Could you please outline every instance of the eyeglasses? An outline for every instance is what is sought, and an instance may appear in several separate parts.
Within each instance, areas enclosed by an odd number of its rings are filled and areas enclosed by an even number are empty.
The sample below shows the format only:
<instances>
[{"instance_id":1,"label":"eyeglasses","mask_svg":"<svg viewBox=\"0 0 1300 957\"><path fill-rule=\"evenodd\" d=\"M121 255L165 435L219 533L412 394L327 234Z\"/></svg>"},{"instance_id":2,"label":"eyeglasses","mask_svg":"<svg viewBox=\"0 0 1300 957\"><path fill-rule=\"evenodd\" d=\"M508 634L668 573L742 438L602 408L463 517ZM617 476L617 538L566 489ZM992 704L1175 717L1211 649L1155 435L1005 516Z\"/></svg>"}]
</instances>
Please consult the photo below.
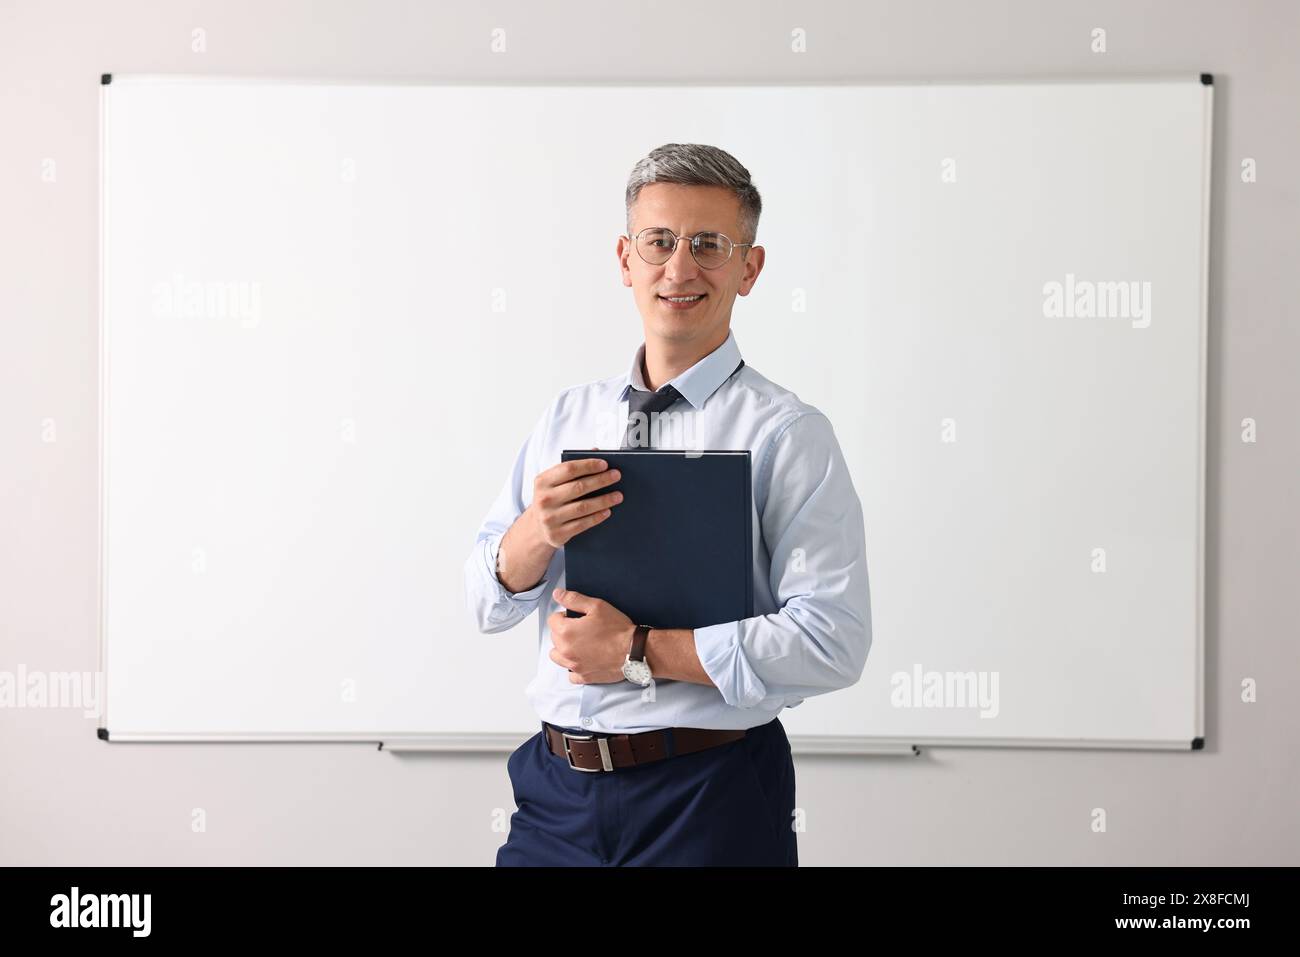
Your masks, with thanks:
<instances>
[{"instance_id":1,"label":"eyeglasses","mask_svg":"<svg viewBox=\"0 0 1300 957\"><path fill-rule=\"evenodd\" d=\"M705 269L716 269L727 263L735 247L753 247L753 243L735 243L723 233L709 231L701 232L692 237L678 237L667 227L646 227L638 232L634 238L634 244L639 256L649 265L662 265L668 262L675 253L679 240L689 239L691 253L698 265Z\"/></svg>"}]
</instances>

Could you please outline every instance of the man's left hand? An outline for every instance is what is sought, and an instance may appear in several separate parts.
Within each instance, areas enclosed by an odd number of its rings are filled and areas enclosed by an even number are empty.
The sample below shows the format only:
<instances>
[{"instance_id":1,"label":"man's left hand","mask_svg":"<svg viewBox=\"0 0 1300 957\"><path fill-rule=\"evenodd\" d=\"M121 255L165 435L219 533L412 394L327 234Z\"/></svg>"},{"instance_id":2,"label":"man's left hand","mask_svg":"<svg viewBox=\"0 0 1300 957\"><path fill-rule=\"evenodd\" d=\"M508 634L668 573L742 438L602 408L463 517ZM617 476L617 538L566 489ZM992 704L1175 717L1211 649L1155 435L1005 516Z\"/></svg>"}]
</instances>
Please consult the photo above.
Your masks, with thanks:
<instances>
[{"instance_id":1,"label":"man's left hand","mask_svg":"<svg viewBox=\"0 0 1300 957\"><path fill-rule=\"evenodd\" d=\"M563 608L581 613L582 618L570 618L562 611L553 612L548 621L553 646L549 654L551 661L570 670L569 681L578 684L611 683L625 681L622 668L630 649L635 627L633 621L608 602L570 590L555 589L552 596Z\"/></svg>"}]
</instances>

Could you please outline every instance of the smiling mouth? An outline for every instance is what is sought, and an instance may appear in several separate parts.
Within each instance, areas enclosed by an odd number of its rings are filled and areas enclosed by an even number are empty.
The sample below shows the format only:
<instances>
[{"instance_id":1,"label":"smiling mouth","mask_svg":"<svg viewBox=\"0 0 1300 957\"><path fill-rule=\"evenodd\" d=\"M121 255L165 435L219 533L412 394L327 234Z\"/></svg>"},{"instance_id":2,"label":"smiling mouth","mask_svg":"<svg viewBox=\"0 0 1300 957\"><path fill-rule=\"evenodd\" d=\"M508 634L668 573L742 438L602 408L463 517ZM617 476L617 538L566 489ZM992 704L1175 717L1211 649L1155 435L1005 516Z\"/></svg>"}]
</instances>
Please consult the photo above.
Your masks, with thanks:
<instances>
[{"instance_id":1,"label":"smiling mouth","mask_svg":"<svg viewBox=\"0 0 1300 957\"><path fill-rule=\"evenodd\" d=\"M661 300L675 304L687 304L699 301L706 297L707 294L697 294L692 296L674 297L667 297L660 295L657 297Z\"/></svg>"}]
</instances>

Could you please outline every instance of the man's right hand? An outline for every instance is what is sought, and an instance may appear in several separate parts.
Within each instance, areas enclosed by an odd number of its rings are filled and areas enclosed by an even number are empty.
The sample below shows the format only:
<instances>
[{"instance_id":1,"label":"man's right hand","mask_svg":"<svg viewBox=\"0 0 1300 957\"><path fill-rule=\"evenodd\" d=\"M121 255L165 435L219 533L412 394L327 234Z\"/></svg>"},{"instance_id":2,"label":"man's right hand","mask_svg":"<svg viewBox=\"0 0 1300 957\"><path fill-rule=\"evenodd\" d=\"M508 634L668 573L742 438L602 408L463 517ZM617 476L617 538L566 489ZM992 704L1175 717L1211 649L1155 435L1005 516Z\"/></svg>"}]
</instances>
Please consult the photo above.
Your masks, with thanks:
<instances>
[{"instance_id":1,"label":"man's right hand","mask_svg":"<svg viewBox=\"0 0 1300 957\"><path fill-rule=\"evenodd\" d=\"M539 474L535 479L533 499L525 514L530 512L540 538L553 549L561 548L574 536L608 518L614 506L623 500L622 493L617 491L578 500L584 495L617 482L621 476L620 470L607 468L607 462L596 457L563 462Z\"/></svg>"},{"instance_id":2,"label":"man's right hand","mask_svg":"<svg viewBox=\"0 0 1300 957\"><path fill-rule=\"evenodd\" d=\"M563 462L538 474L534 483L533 500L505 534L499 549L499 580L513 594L534 588L542 579L554 553L577 534L607 519L622 498L622 492L611 492L582 500L582 496L617 482L622 474L616 469L608 469L605 460L589 458Z\"/></svg>"}]
</instances>

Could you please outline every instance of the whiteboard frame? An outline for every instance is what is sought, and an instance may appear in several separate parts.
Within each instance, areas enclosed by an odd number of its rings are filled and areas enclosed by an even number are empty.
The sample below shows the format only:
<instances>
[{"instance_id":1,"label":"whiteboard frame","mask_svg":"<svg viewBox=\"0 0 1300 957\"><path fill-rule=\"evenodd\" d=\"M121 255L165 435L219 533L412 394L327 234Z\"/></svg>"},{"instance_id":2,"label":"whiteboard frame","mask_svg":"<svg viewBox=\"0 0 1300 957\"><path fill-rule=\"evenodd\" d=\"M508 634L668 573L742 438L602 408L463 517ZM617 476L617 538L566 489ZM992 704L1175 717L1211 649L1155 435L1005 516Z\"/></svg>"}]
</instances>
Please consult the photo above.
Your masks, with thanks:
<instances>
[{"instance_id":1,"label":"whiteboard frame","mask_svg":"<svg viewBox=\"0 0 1300 957\"><path fill-rule=\"evenodd\" d=\"M594 80L587 78L531 80L527 78L487 79L357 76L351 77L173 74L105 74L101 76L99 101L98 248L98 386L96 587L98 592L97 635L99 674L107 676L107 597L104 586L108 536L104 430L107 400L106 318L108 255L105 240L108 213L106 134L110 110L108 88L116 83L159 83L512 87L634 86L861 87L899 86L1072 85L1197 82L1203 87L1203 122L1201 260L1197 386L1197 491L1195 585L1195 736L1189 743L1137 739L1124 741L1064 738L981 738L790 735L792 751L802 755L918 755L921 748L1183 751L1205 748L1205 541L1210 233L1212 214L1213 130L1213 75L1209 73L1106 76L1073 75L1024 77L946 77L936 80L905 78L863 81L839 79L749 80L744 78ZM106 693L95 735L102 741L140 743L368 743L393 752L507 753L519 746L518 735L506 733L229 733L110 733Z\"/></svg>"}]
</instances>

